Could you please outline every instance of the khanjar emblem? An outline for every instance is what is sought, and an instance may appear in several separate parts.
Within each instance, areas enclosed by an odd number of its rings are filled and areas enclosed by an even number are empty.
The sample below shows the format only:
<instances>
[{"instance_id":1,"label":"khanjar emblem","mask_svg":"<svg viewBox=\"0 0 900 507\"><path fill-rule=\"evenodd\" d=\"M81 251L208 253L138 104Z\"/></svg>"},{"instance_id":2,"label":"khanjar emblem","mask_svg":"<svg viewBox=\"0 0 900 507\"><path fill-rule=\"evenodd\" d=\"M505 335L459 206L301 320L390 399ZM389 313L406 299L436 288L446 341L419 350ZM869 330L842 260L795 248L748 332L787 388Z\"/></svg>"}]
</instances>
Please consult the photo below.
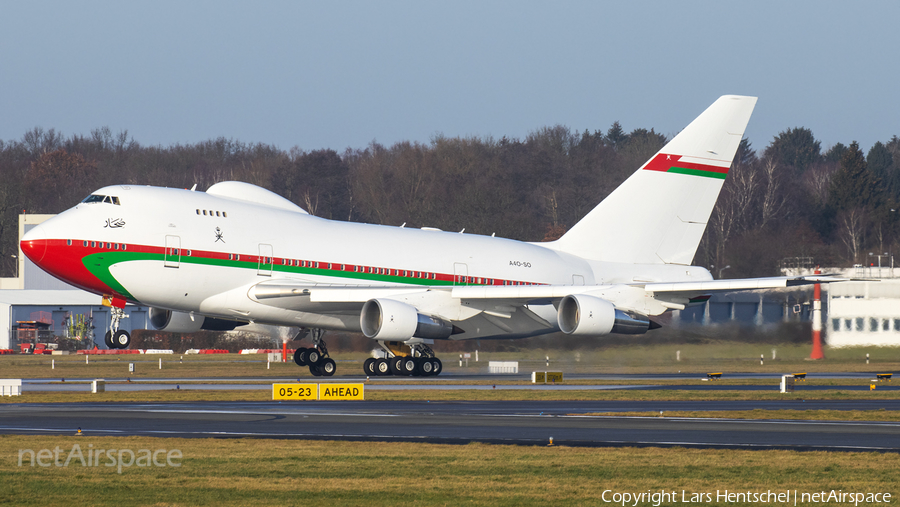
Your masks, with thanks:
<instances>
[{"instance_id":1,"label":"khanjar emblem","mask_svg":"<svg viewBox=\"0 0 900 507\"><path fill-rule=\"evenodd\" d=\"M225 242L223 238L223 233L219 227L216 227L215 231L216 241L216 242L220 241L224 243L226 243Z\"/></svg>"},{"instance_id":2,"label":"khanjar emblem","mask_svg":"<svg viewBox=\"0 0 900 507\"><path fill-rule=\"evenodd\" d=\"M124 219L118 218L113 219L107 219L104 228L119 228L124 227L125 223Z\"/></svg>"}]
</instances>

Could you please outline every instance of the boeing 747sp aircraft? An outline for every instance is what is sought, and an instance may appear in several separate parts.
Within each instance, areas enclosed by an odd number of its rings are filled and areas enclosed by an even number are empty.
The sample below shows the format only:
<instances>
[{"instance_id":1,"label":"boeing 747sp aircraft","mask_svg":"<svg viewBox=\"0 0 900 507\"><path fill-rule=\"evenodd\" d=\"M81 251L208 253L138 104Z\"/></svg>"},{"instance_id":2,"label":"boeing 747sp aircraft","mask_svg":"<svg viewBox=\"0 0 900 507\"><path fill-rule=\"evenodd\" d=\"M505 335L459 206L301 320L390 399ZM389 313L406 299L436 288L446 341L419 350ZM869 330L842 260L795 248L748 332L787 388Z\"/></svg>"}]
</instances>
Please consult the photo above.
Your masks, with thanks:
<instances>
[{"instance_id":1,"label":"boeing 747sp aircraft","mask_svg":"<svg viewBox=\"0 0 900 507\"><path fill-rule=\"evenodd\" d=\"M650 317L705 301L712 292L781 287L824 281L827 277L714 280L706 268L690 265L756 102L756 97L722 96L556 242L534 243L477 235L326 220L314 216L277 194L243 182L220 182L202 191L123 185L103 187L72 208L30 230L21 241L22 251L36 264L59 279L102 296L113 308L111 330L105 338L109 347L126 348L131 337L117 326L126 301L150 306L152 326L165 331L230 330L247 322L302 327L300 338L309 338L313 346L296 350L294 361L317 375L333 375L336 369L323 340L324 330L361 332L388 351L389 359L366 360L366 375L437 375L443 366L430 347L436 340L527 337L560 331L570 335L642 334L658 326Z\"/></svg>"}]
</instances>

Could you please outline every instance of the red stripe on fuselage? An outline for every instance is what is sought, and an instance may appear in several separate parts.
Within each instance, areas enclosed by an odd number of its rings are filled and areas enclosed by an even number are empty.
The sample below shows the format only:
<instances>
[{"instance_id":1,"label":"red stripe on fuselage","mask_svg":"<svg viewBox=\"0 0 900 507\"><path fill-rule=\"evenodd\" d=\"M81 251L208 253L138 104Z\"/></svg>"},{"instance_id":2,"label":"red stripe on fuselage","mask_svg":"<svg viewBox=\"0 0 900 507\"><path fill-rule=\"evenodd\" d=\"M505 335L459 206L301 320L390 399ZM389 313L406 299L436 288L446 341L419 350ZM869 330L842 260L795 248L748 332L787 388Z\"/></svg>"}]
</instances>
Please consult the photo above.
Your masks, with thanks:
<instances>
[{"instance_id":1,"label":"red stripe on fuselage","mask_svg":"<svg viewBox=\"0 0 900 507\"><path fill-rule=\"evenodd\" d=\"M54 240L34 240L21 242L22 252L41 268L60 280L90 292L101 294L118 295L108 286L91 273L84 265L83 258L88 255L104 251L104 249L86 247L82 246L82 242L73 242L71 246L67 244L67 240ZM42 250L44 252L42 256L36 254Z\"/></svg>"},{"instance_id":2,"label":"red stripe on fuselage","mask_svg":"<svg viewBox=\"0 0 900 507\"><path fill-rule=\"evenodd\" d=\"M98 294L125 297L98 279L85 267L83 258L90 255L107 252L150 253L164 255L166 251L164 247L81 240L33 240L21 243L22 251L37 265L54 276L81 289ZM429 272L418 270L406 270L345 263L346 269L340 270L341 263L332 263L329 269L328 262L306 260L307 264L318 262L319 269L339 272L367 274L408 278L418 282L432 280L462 283L468 285L543 285L538 283L471 276L464 277L446 273ZM179 257L182 261L187 257L213 259L226 261L237 260L248 263L259 263L262 256L180 248ZM282 257L272 257L272 266L282 265ZM407 275L399 275L400 271L418 272L421 276ZM355 271L356 266L360 266L363 271ZM385 271L377 274L378 268ZM292 261L300 259L288 258ZM432 273L435 277L429 278Z\"/></svg>"},{"instance_id":3,"label":"red stripe on fuselage","mask_svg":"<svg viewBox=\"0 0 900 507\"><path fill-rule=\"evenodd\" d=\"M680 162L681 156L664 154L660 153L645 165L644 169L648 170L666 172L672 167L727 174L730 167L722 167L703 164Z\"/></svg>"}]
</instances>

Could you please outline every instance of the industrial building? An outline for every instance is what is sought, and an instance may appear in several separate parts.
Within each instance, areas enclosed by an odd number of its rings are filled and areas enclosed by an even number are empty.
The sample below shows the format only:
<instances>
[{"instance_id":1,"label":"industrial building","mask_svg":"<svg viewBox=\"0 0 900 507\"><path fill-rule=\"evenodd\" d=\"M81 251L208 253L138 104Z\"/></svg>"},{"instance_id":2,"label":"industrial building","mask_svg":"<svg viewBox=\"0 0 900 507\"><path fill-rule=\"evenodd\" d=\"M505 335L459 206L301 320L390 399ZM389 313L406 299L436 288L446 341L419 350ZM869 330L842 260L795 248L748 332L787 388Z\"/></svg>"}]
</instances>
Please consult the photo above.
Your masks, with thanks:
<instances>
[{"instance_id":1,"label":"industrial building","mask_svg":"<svg viewBox=\"0 0 900 507\"><path fill-rule=\"evenodd\" d=\"M877 281L856 281L834 284L829 287L827 300L828 312L825 325L827 344L832 347L869 346L900 346L900 279L881 279Z\"/></svg>"}]
</instances>

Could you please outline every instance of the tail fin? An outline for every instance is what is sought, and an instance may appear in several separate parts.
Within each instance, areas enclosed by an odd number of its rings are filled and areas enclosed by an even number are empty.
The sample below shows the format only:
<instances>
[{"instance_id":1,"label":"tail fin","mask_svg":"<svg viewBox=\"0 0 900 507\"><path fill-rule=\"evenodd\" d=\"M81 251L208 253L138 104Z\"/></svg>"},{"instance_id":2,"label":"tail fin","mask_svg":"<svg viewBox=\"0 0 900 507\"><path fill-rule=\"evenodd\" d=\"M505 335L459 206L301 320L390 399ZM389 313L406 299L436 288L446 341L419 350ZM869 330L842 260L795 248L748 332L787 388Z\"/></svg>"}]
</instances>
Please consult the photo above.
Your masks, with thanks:
<instances>
[{"instance_id":1,"label":"tail fin","mask_svg":"<svg viewBox=\"0 0 900 507\"><path fill-rule=\"evenodd\" d=\"M669 142L654 156L557 241L545 245L555 249L589 259L611 262L690 265L756 102L756 97L722 96Z\"/></svg>"}]
</instances>

